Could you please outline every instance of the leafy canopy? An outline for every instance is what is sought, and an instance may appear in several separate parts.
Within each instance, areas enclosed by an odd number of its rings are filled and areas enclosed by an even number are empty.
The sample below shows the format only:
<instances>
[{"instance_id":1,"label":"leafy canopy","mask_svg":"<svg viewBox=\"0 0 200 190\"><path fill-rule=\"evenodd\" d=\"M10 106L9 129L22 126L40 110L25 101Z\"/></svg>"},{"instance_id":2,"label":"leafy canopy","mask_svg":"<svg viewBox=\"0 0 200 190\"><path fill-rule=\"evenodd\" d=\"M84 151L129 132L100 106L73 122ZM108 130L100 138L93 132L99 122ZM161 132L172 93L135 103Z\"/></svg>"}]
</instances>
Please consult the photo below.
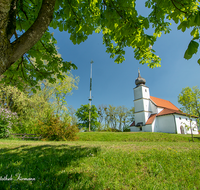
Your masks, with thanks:
<instances>
[{"instance_id":1,"label":"leafy canopy","mask_svg":"<svg viewBox=\"0 0 200 190\"><path fill-rule=\"evenodd\" d=\"M77 109L76 114L76 115L78 119L78 127L80 128L84 128L88 129L89 127L89 104L85 104L87 105L81 105L81 107ZM98 117L98 111L96 107L94 106L96 105L92 105L91 108L91 130L93 130L93 131L98 127L100 123L97 121Z\"/></svg>"},{"instance_id":2,"label":"leafy canopy","mask_svg":"<svg viewBox=\"0 0 200 190\"><path fill-rule=\"evenodd\" d=\"M41 24L42 20L37 20L38 15L45 12L50 19L53 18L49 26L55 29L58 28L61 32L66 31L71 34L70 39L75 44L79 44L87 39L94 31L98 33L102 31L103 37L103 42L107 48L106 52L109 53L111 58L115 58L115 63L121 63L125 60L124 55L125 53L124 48L128 46L133 48L134 52L134 57L142 64L146 64L151 68L160 66L161 59L155 53L153 46L158 37L162 34L170 33L171 19L178 25L178 29L184 32L188 28L192 28L191 34L192 38L184 55L184 59L190 59L193 54L197 53L199 44L199 37L200 15L199 0L169 0L147 0L144 5L152 11L147 17L138 15L136 8L137 0L72 0L65 1L63 0L52 0L51 4L55 8L50 16L50 11L43 9L47 0L40 1L38 0L28 0L26 1L12 1L17 4L10 10L15 10L12 17L8 18L12 21L8 24L6 36L10 39L16 51L16 44L21 45L20 38L28 32L32 35L31 32L37 29L38 23ZM9 63L5 75L4 82L18 81L19 77L24 79L34 86L40 80L46 79L52 82L56 81L50 75L55 73L58 78L62 78L61 72L65 72L73 67L75 70L76 66L73 63L65 61L60 57L57 56L56 44L56 40L47 28L45 33L43 28L42 38L37 41L37 43L23 52L17 52L18 55L22 53L22 56L13 61L15 63ZM145 32L152 26L154 32L150 35ZM36 60L34 64L30 59L34 57ZM44 64L42 60L46 60L47 64ZM0 9L0 17L2 13ZM200 65L200 58L198 62ZM27 37L28 40L32 41ZM30 27L32 27L30 32Z\"/></svg>"}]
</instances>

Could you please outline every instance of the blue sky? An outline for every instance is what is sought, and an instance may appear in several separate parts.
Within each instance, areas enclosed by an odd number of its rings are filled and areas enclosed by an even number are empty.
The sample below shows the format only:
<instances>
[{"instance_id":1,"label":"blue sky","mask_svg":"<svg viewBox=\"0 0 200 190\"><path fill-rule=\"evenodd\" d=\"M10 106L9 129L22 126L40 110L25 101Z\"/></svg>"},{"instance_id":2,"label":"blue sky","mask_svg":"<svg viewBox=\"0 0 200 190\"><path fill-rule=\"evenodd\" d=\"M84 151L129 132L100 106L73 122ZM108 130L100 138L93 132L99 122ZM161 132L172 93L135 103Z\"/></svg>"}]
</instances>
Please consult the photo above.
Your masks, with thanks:
<instances>
[{"instance_id":1,"label":"blue sky","mask_svg":"<svg viewBox=\"0 0 200 190\"><path fill-rule=\"evenodd\" d=\"M106 49L102 42L102 35L94 33L95 34L89 36L87 40L79 45L75 45L69 40L70 35L66 32L60 32L57 30L51 30L54 34L54 36L57 40L58 51L62 56L65 61L71 61L77 65L78 69L73 71L72 70L72 75L81 77L78 86L78 90L74 90L72 95L67 97L66 99L69 106L73 106L75 109L79 108L81 104L85 104L89 103L88 98L89 98L90 66L90 61L94 60L93 67L92 100L92 104L96 106L101 105L109 105L118 106L123 105L129 108L134 107L133 98L134 100L133 89L135 86L135 80L138 75L138 68L140 69L142 77L146 79L146 86L148 86L150 90L150 95L153 96L171 101L175 105L180 108L181 106L178 102L178 96L182 89L188 86L190 87L197 86L200 88L200 67L197 62L199 56L199 52L189 60L185 60L183 57L189 43L192 38L190 34L191 29L184 32L177 30L178 25L172 24L172 30L170 34L162 35L153 46L153 48L162 60L161 61L161 67L157 68L151 69L146 65L140 65L138 61L134 58L134 53L132 48L126 48L125 61L121 64L114 63L114 59L110 59L110 54L106 53ZM140 1L140 5L137 5L139 14L144 15L148 13L144 8L144 1Z\"/></svg>"}]
</instances>

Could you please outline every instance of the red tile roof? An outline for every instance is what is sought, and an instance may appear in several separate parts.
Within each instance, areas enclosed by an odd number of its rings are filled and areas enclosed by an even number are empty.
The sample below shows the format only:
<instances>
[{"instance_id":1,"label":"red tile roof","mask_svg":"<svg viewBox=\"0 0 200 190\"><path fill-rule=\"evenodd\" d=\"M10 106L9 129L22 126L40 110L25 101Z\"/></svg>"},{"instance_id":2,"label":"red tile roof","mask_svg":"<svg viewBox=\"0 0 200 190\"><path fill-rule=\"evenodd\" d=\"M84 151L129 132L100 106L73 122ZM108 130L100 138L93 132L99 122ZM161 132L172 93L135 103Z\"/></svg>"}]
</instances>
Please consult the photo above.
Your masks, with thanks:
<instances>
[{"instance_id":1,"label":"red tile roof","mask_svg":"<svg viewBox=\"0 0 200 190\"><path fill-rule=\"evenodd\" d=\"M182 112L179 110L175 110L164 108L161 112L156 115L159 116L172 114L176 114L188 116L189 115ZM196 116L192 116L191 114L191 117L198 117Z\"/></svg>"},{"instance_id":2,"label":"red tile roof","mask_svg":"<svg viewBox=\"0 0 200 190\"><path fill-rule=\"evenodd\" d=\"M157 114L151 114L147 121L145 125L152 124Z\"/></svg>"},{"instance_id":3,"label":"red tile roof","mask_svg":"<svg viewBox=\"0 0 200 190\"><path fill-rule=\"evenodd\" d=\"M186 115L184 113L178 110L174 110L166 108L164 108L161 112L156 115L159 116L171 114L177 114Z\"/></svg>"},{"instance_id":4,"label":"red tile roof","mask_svg":"<svg viewBox=\"0 0 200 190\"><path fill-rule=\"evenodd\" d=\"M133 121L133 123L129 126L132 127L130 126L135 126L135 121Z\"/></svg>"},{"instance_id":5,"label":"red tile roof","mask_svg":"<svg viewBox=\"0 0 200 190\"><path fill-rule=\"evenodd\" d=\"M155 103L157 107L167 108L173 110L180 110L178 108L169 101L162 99L150 96L150 99Z\"/></svg>"}]
</instances>

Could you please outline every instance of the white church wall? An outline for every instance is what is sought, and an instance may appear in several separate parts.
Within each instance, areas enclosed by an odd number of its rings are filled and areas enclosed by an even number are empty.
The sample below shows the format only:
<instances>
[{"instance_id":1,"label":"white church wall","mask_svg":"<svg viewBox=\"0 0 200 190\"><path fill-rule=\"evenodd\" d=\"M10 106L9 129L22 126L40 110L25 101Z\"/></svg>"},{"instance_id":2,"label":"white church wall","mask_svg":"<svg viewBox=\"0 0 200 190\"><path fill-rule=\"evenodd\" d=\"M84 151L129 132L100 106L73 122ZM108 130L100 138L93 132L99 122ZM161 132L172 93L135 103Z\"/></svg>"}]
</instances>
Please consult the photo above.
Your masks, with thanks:
<instances>
[{"instance_id":1,"label":"white church wall","mask_svg":"<svg viewBox=\"0 0 200 190\"><path fill-rule=\"evenodd\" d=\"M172 115L164 115L166 116L161 116L157 117L156 121L156 125L154 131L157 132L173 133L176 133L176 130L174 116Z\"/></svg>"},{"instance_id":2,"label":"white church wall","mask_svg":"<svg viewBox=\"0 0 200 190\"><path fill-rule=\"evenodd\" d=\"M152 132L152 124L148 124L150 125L144 125L146 126L142 127L142 131L145 132Z\"/></svg>"},{"instance_id":3,"label":"white church wall","mask_svg":"<svg viewBox=\"0 0 200 190\"><path fill-rule=\"evenodd\" d=\"M138 112L143 111L144 107L143 109L143 103L142 99L140 99L135 101L134 102L135 112Z\"/></svg>"},{"instance_id":4,"label":"white church wall","mask_svg":"<svg viewBox=\"0 0 200 190\"><path fill-rule=\"evenodd\" d=\"M151 99L150 98L149 88L145 86L141 86L142 88L142 94L143 98L147 99Z\"/></svg>"},{"instance_id":5,"label":"white church wall","mask_svg":"<svg viewBox=\"0 0 200 190\"><path fill-rule=\"evenodd\" d=\"M157 108L150 100L149 102L150 106L150 111L153 113L151 114L156 113L157 113Z\"/></svg>"},{"instance_id":6,"label":"white church wall","mask_svg":"<svg viewBox=\"0 0 200 190\"><path fill-rule=\"evenodd\" d=\"M149 105L150 107L149 103L149 99L143 99L144 111L150 111L150 108Z\"/></svg>"},{"instance_id":7,"label":"white church wall","mask_svg":"<svg viewBox=\"0 0 200 190\"><path fill-rule=\"evenodd\" d=\"M134 88L134 99L136 100L142 98L149 99L150 97L149 88L145 86L142 86L141 84L141 86Z\"/></svg>"},{"instance_id":8,"label":"white church wall","mask_svg":"<svg viewBox=\"0 0 200 190\"><path fill-rule=\"evenodd\" d=\"M163 109L164 108L157 107L157 113L160 113Z\"/></svg>"},{"instance_id":9,"label":"white church wall","mask_svg":"<svg viewBox=\"0 0 200 190\"><path fill-rule=\"evenodd\" d=\"M147 99L139 99L134 101L135 112L146 111L150 111L150 106L149 108L150 104L149 106L149 100Z\"/></svg>"},{"instance_id":10,"label":"white church wall","mask_svg":"<svg viewBox=\"0 0 200 190\"><path fill-rule=\"evenodd\" d=\"M134 100L136 100L142 98L142 93L141 86L134 88Z\"/></svg>"},{"instance_id":11,"label":"white church wall","mask_svg":"<svg viewBox=\"0 0 200 190\"><path fill-rule=\"evenodd\" d=\"M143 124L144 126L151 114L150 112L149 112L139 112L134 114L135 116L135 124L137 124L139 122L143 122Z\"/></svg>"},{"instance_id":12,"label":"white church wall","mask_svg":"<svg viewBox=\"0 0 200 190\"><path fill-rule=\"evenodd\" d=\"M130 131L133 132L139 132L140 130L140 128L138 127L130 127Z\"/></svg>"},{"instance_id":13,"label":"white church wall","mask_svg":"<svg viewBox=\"0 0 200 190\"><path fill-rule=\"evenodd\" d=\"M152 132L158 132L154 130L156 130L157 119L156 117L152 123Z\"/></svg>"},{"instance_id":14,"label":"white church wall","mask_svg":"<svg viewBox=\"0 0 200 190\"><path fill-rule=\"evenodd\" d=\"M175 115L176 120L177 132L179 134L191 134L191 132L190 128L187 127L190 127L190 122L189 117L182 115ZM195 118L190 118L192 119L191 124L191 125L193 129L192 133L194 134L198 134L197 122ZM183 129L182 130L181 132L181 125Z\"/></svg>"}]
</instances>

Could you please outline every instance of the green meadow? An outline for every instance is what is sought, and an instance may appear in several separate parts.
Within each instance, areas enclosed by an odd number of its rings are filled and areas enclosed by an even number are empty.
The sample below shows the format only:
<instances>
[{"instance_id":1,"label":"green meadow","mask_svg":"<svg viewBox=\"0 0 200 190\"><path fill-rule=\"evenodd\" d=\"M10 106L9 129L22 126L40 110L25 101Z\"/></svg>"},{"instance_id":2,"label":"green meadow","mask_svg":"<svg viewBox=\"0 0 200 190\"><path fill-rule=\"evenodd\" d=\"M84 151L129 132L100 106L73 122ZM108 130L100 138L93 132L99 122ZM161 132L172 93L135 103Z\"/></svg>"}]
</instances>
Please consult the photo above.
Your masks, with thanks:
<instances>
[{"instance_id":1,"label":"green meadow","mask_svg":"<svg viewBox=\"0 0 200 190\"><path fill-rule=\"evenodd\" d=\"M104 190L115 189L125 190L134 189L173 189L200 189L200 135L194 135L195 142L189 142L190 135L182 135L158 133L117 133L95 132L90 132L86 133L78 133L79 141L42 141L4 140L0 140L0 189L20 189L59 189L78 189L106 189Z\"/></svg>"}]
</instances>

